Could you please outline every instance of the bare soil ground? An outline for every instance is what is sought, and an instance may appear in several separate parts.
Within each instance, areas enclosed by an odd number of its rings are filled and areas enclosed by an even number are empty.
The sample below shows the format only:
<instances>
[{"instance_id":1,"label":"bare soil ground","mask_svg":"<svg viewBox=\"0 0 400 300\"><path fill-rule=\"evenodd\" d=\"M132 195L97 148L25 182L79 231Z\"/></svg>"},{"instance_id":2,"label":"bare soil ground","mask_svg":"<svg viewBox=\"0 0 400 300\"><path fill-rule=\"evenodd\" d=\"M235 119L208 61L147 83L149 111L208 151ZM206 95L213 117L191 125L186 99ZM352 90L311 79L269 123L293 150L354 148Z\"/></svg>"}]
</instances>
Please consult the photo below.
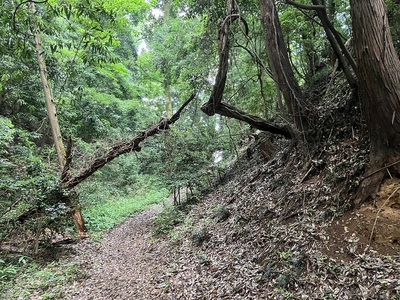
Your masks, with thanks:
<instances>
[{"instance_id":1,"label":"bare soil ground","mask_svg":"<svg viewBox=\"0 0 400 300\"><path fill-rule=\"evenodd\" d=\"M152 235L152 227L151 218L159 211L154 208L148 211L136 215L112 230L99 242L93 242L89 240L84 241L77 246L78 255L74 258L82 262L81 267L87 269L87 277L69 287L66 299L152 299L150 283L153 269L157 263L157 258L153 254L154 247Z\"/></svg>"},{"instance_id":2,"label":"bare soil ground","mask_svg":"<svg viewBox=\"0 0 400 300\"><path fill-rule=\"evenodd\" d=\"M342 217L334 221L328 230L331 242L327 247L329 250L330 255L344 259L348 259L348 255L344 254L343 247L343 241L353 241L353 251L360 254L371 249L382 255L391 256L396 256L400 255L400 180L395 178L388 180L382 185L378 194L372 203L366 203L360 208L347 213Z\"/></svg>"}]
</instances>

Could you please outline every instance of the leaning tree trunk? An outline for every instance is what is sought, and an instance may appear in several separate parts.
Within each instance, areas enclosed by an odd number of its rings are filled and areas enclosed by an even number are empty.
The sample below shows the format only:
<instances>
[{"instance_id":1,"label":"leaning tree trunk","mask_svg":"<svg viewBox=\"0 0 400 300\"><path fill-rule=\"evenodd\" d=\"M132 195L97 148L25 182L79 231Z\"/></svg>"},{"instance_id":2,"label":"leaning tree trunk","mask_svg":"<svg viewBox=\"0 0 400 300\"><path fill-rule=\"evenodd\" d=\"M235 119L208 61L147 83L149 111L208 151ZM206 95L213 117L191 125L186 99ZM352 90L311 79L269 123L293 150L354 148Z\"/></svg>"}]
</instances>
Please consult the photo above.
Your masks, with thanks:
<instances>
[{"instance_id":1,"label":"leaning tree trunk","mask_svg":"<svg viewBox=\"0 0 400 300\"><path fill-rule=\"evenodd\" d=\"M294 75L289 59L276 9L273 0L261 0L259 1L262 17L270 64L274 79L277 83L284 98L287 109L292 122L296 125L297 129L302 130L304 129L303 118L305 116L306 104L303 94Z\"/></svg>"},{"instance_id":2,"label":"leaning tree trunk","mask_svg":"<svg viewBox=\"0 0 400 300\"><path fill-rule=\"evenodd\" d=\"M383 0L350 0L354 35L354 44L358 68L358 74L360 93L360 98L370 137L370 161L366 176L360 188L359 195L357 202L363 201L374 194L386 174L400 175L400 62L394 47L389 27L386 6Z\"/></svg>"},{"instance_id":3,"label":"leaning tree trunk","mask_svg":"<svg viewBox=\"0 0 400 300\"><path fill-rule=\"evenodd\" d=\"M49 122L52 133L53 140L57 155L61 172L64 172L64 168L66 164L66 155L61 132L58 120L56 107L48 80L47 74L47 70L43 46L42 45L42 40L39 25L35 24L34 33L35 49L39 67L40 77L42 84L45 100ZM81 211L74 202L75 195L72 191L67 204L72 210L72 214L79 236L84 236L87 229ZM28 4L30 10L34 11L35 9L34 2L30 1ZM63 174L64 177L68 175Z\"/></svg>"}]
</instances>

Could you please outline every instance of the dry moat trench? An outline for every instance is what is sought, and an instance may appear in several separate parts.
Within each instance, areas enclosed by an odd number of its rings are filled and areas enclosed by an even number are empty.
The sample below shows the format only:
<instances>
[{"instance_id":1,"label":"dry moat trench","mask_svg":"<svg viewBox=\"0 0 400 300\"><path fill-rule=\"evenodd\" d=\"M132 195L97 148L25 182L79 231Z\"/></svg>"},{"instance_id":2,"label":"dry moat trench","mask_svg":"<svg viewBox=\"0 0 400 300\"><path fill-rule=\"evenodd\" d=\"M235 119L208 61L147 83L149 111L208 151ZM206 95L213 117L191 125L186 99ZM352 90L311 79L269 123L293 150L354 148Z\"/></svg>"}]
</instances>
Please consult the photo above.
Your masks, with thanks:
<instances>
[{"instance_id":1,"label":"dry moat trench","mask_svg":"<svg viewBox=\"0 0 400 300\"><path fill-rule=\"evenodd\" d=\"M333 147L329 153L330 160L323 169L310 172L309 166L296 159L296 154L288 141L278 140L274 142L275 153L267 159L262 155L265 144L271 142L270 138L261 137L252 147L251 160L248 152L231 168L218 187L190 210L182 224L178 225L169 235L155 236L152 217L160 212L158 207L137 215L112 230L101 240L97 242L86 240L75 246L77 256L68 258L80 261L82 269L86 270L86 276L65 288L64 299L390 299L400 299L400 230L400 182L397 178L386 181L374 202L365 204L360 209L346 212L339 208L346 205L339 191L350 184L341 185L332 179L332 170L336 177L342 176L340 172L348 172L348 164L333 170L329 168L339 164L332 157L346 155L359 151L355 143L343 151L342 147Z\"/></svg>"}]
</instances>

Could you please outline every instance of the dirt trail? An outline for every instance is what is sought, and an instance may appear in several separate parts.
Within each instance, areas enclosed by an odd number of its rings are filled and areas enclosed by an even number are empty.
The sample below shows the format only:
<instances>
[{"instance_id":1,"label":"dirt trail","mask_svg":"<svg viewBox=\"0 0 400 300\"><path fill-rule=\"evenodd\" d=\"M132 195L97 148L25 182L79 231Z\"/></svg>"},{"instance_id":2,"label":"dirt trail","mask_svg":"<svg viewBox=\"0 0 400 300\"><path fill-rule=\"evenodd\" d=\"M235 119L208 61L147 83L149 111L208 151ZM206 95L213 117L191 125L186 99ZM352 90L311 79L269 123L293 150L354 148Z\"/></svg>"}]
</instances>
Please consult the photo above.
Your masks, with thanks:
<instances>
[{"instance_id":1,"label":"dirt trail","mask_svg":"<svg viewBox=\"0 0 400 300\"><path fill-rule=\"evenodd\" d=\"M85 241L79 245L80 252L75 259L83 262L83 267L87 267L87 277L69 287L65 299L77 299L81 300L90 299L152 299L148 291L150 279L150 275L153 267L157 262L157 257L152 255L154 245L151 244L152 237L151 218L159 212L160 207L154 206L153 208L132 217L109 232L101 241L97 242Z\"/></svg>"}]
</instances>

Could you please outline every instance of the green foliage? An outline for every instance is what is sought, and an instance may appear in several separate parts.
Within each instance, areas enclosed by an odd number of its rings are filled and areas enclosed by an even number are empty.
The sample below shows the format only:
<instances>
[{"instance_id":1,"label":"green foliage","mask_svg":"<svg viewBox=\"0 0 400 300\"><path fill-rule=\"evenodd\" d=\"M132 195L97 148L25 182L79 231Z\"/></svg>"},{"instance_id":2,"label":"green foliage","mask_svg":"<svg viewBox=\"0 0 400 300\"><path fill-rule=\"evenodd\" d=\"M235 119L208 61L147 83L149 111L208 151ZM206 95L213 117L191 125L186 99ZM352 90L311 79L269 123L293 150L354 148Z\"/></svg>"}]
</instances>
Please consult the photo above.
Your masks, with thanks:
<instances>
[{"instance_id":1,"label":"green foliage","mask_svg":"<svg viewBox=\"0 0 400 300\"><path fill-rule=\"evenodd\" d=\"M170 86L174 111L194 89L199 98L186 109L178 123L168 133L145 141L142 152L119 158L95 174L79 191L91 229L104 230L113 226L114 211L118 208L113 203L122 203L121 216L126 216L138 209L131 201L131 197L143 197L152 201L177 187L202 187L216 182L220 168L236 154L236 145L245 128L242 123L227 120L222 117L206 117L198 108L209 98L218 59L216 34L218 30L217 21L227 15L224 1L172 1L171 11L158 18L150 10L153 1L98 1L52 0L36 4L36 11L29 10L26 4L17 5L14 1L4 0L0 9L0 115L0 190L2 221L0 227L28 212L40 213L23 223L26 228L36 230L41 226L49 226L68 212L63 201L65 196L58 186L58 175L50 131L47 125L40 80L37 73L32 71L37 69L32 30L36 24L40 27L47 66L63 135L72 137L74 144L73 172L77 172L92 154L104 153L115 140L130 139L166 113L165 88ZM251 1L240 5L241 15L248 23L250 31L248 35L243 35L243 23L235 22L230 29L230 66L223 100L253 114L274 119L277 114L277 96L275 84L268 74L268 63L258 3ZM302 12L280 1L277 6L290 57L297 75L306 89L330 75L330 47L314 12ZM332 0L329 16L337 29L346 38L351 36L349 2ZM397 1L387 0L393 36L398 41ZM223 161L219 164L214 161L216 152L222 153ZM143 41L148 49L138 53L137 49ZM317 72L320 65L325 65L323 69ZM298 0L306 5L310 1Z\"/></svg>"},{"instance_id":2,"label":"green foliage","mask_svg":"<svg viewBox=\"0 0 400 300\"><path fill-rule=\"evenodd\" d=\"M165 207L160 214L156 215L153 221L156 226L155 233L156 234L169 234L174 228L177 224L181 223L184 219L184 213L182 210L175 206L170 205L170 206Z\"/></svg>"},{"instance_id":3,"label":"green foliage","mask_svg":"<svg viewBox=\"0 0 400 300\"><path fill-rule=\"evenodd\" d=\"M145 210L152 204L157 203L168 195L168 191L165 189L156 190L152 189L145 192L122 196L113 196L103 197L103 199L95 204L86 207L83 210L90 232L95 234L95 236L100 236L109 229L122 222L128 217L135 213Z\"/></svg>"},{"instance_id":4,"label":"green foliage","mask_svg":"<svg viewBox=\"0 0 400 300\"><path fill-rule=\"evenodd\" d=\"M0 152L0 197L2 205L1 209L0 226L0 239L4 238L11 229L18 224L17 220L23 224L25 229L33 230L34 232L38 230L38 222L50 225L57 218L66 214L67 208L63 202L58 200L63 197L59 189L56 174L50 167L46 165L40 156L35 145L32 141L36 136L24 130L15 128L11 121L5 117L0 117L0 145L2 150ZM26 221L24 215L28 215L32 212L36 212L33 215L37 217ZM41 216L46 211L46 218Z\"/></svg>"},{"instance_id":5,"label":"green foliage","mask_svg":"<svg viewBox=\"0 0 400 300\"><path fill-rule=\"evenodd\" d=\"M306 14L290 5L286 5L280 9L282 9L282 17L281 19L282 29L290 48L290 55L295 67L296 75L301 79L305 79L314 74L316 67L327 62L328 57L325 55L329 54L321 55L329 45L327 42L323 28L319 25L317 15L313 12Z\"/></svg>"},{"instance_id":6,"label":"green foliage","mask_svg":"<svg viewBox=\"0 0 400 300\"><path fill-rule=\"evenodd\" d=\"M5 261L1 259L0 260L0 285L3 286L12 278L16 275L18 270L18 266L10 264L11 265L7 265Z\"/></svg>"},{"instance_id":7,"label":"green foliage","mask_svg":"<svg viewBox=\"0 0 400 300\"><path fill-rule=\"evenodd\" d=\"M45 228L62 231L71 226L65 191L61 190L58 181L60 177L47 120L35 53L33 28L38 25L41 32L48 73L64 138L71 136L74 142L72 170L75 174L94 156L101 155L116 141L130 139L166 114L166 88L170 88L174 111L193 90L199 96L183 113L178 123L168 132L145 141L142 152L120 157L97 172L78 188L79 200L91 234L97 237L134 213L143 210L167 196L174 189L184 187L199 188L217 183L222 168L237 154L236 146L242 132L247 130L242 123L218 116L206 117L200 110L201 104L208 100L213 84L218 60L217 43L218 21L226 16L226 1L172 0L171 11L165 11L163 17L156 17L149 8L157 1L129 0L99 1L51 0L35 4L36 10L29 10L26 3L4 0L0 9L0 241L21 232L39 233ZM249 113L268 118L277 117L277 95L275 83L270 77L258 1L241 1L240 15L247 21L250 31L248 35L243 34L243 22L232 23L229 34L231 48L228 77L223 100ZM296 75L305 88L310 88L328 77L333 60L330 47L314 11L301 12L279 0L277 6L290 58ZM45 291L43 298L57 298L61 295L58 287L75 277L76 265L49 265L45 267L31 263L27 266L21 262L0 260L0 279L2 285L14 278L23 267L26 272L16 282L16 287L7 298L28 298L36 283ZM351 34L349 1L330 0L326 4L333 4L328 14L336 29L347 39ZM184 212L175 207L168 207L154 219L157 234L167 234L184 219ZM391 30L398 50L400 44L399 1L387 0ZM217 221L225 221L231 215L225 207L217 207L214 216ZM209 237L206 231L193 234L193 242L199 245ZM147 49L138 54L140 43L145 43ZM218 152L224 160L218 163L214 160ZM310 4L305 0L299 0L299 3Z\"/></svg>"},{"instance_id":8,"label":"green foliage","mask_svg":"<svg viewBox=\"0 0 400 300\"><path fill-rule=\"evenodd\" d=\"M400 55L400 5L399 1L393 0L387 0L384 2L386 2L388 10L388 15L390 27L391 32L394 44L397 51L397 54Z\"/></svg>"},{"instance_id":9,"label":"green foliage","mask_svg":"<svg viewBox=\"0 0 400 300\"><path fill-rule=\"evenodd\" d=\"M76 173L87 162L89 157L103 153L117 140L128 139L156 121L165 112L164 85L170 83L174 109L195 89L203 96L209 94L216 61L216 44L210 20L223 12L223 6L214 7L211 18L207 13L182 15L178 13L190 7L178 1L170 18L164 22L152 16L148 1L92 1L54 0L35 4L36 10L29 10L25 3L19 5L12 1L5 0L0 9L0 55L0 130L0 198L2 202L0 224L0 239L10 238L11 234L28 233L37 237L46 228L62 232L72 227L70 208L66 206L68 196L59 186L59 173L43 100L42 89L37 70L37 64L32 29L38 25L42 36L48 74L63 135L74 140L72 171ZM78 188L79 198L73 201L81 204L90 231L102 233L130 215L165 197L172 189L178 187L207 185L211 177L203 169L212 164L214 151L222 151L227 158L232 152L232 142L219 118L205 118L199 109L201 103L194 103L181 118L182 123L169 133L146 141L140 154L122 156L109 164ZM142 37L150 49L138 55L137 50ZM258 110L257 97L251 97L252 105L241 102L243 106ZM245 91L254 94L257 86L253 85ZM240 63L250 66L251 60L240 59ZM218 141L216 134L224 135ZM217 133L216 126L223 128Z\"/></svg>"},{"instance_id":10,"label":"green foliage","mask_svg":"<svg viewBox=\"0 0 400 300\"><path fill-rule=\"evenodd\" d=\"M36 74L31 70L36 69L33 43L23 38L29 29L25 24L20 24L13 19L16 2L10 1L2 1L0 8L0 83L0 115L8 116L17 125L22 125L26 128L34 128L44 116L44 111L36 108L41 107L38 100L38 95L41 86ZM18 10L15 14L15 18L29 18L28 10Z\"/></svg>"},{"instance_id":11,"label":"green foliage","mask_svg":"<svg viewBox=\"0 0 400 300\"><path fill-rule=\"evenodd\" d=\"M16 277L18 273L27 263L27 258L23 256L20 256L16 258L10 258L8 257L4 259L0 259L0 295L2 294L1 293L7 285L8 284Z\"/></svg>"},{"instance_id":12,"label":"green foliage","mask_svg":"<svg viewBox=\"0 0 400 300\"><path fill-rule=\"evenodd\" d=\"M79 263L62 261L49 263L44 265L35 261L25 262L25 264L20 268L20 274L15 277L12 285L9 284L11 281L7 282L9 286L2 286L5 288L3 292L3 299L21 299L26 300L31 299L33 294L40 295L40 299L59 299L64 296L66 296L62 287L86 275L84 270L79 269Z\"/></svg>"}]
</instances>

